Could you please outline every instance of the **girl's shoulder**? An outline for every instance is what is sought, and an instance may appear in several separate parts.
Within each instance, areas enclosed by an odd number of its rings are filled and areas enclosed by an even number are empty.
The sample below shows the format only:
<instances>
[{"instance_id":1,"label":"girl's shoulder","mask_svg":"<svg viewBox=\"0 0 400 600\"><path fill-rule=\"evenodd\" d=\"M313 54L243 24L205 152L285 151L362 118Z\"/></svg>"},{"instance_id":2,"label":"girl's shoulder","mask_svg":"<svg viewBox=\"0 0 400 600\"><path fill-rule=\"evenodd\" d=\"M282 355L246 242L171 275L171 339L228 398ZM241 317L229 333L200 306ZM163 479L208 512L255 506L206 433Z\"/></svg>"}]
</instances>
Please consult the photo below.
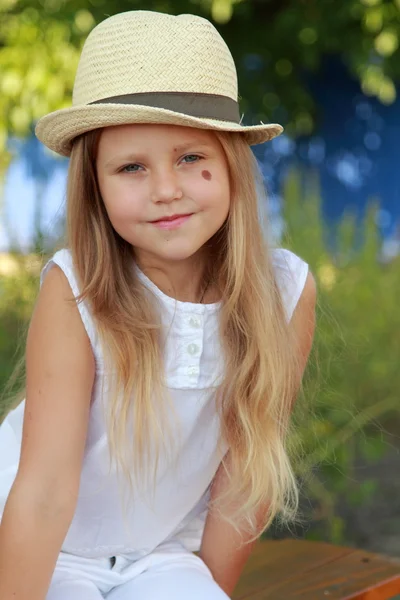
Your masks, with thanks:
<instances>
[{"instance_id":1,"label":"girl's shoulder","mask_svg":"<svg viewBox=\"0 0 400 600\"><path fill-rule=\"evenodd\" d=\"M42 269L40 276L40 284L41 286L46 275L51 268L54 264L58 265L64 273L70 284L72 290L75 296L79 295L77 280L74 270L73 265L72 254L69 248L64 248L55 252L47 261Z\"/></svg>"},{"instance_id":2,"label":"girl's shoulder","mask_svg":"<svg viewBox=\"0 0 400 600\"><path fill-rule=\"evenodd\" d=\"M83 299L79 299L81 292L77 275L74 266L71 250L66 247L55 252L53 256L47 261L42 269L40 276L40 285L41 287L46 276L55 264L61 269L71 289L73 295L77 300L77 305L79 313L92 347L96 360L96 364L98 369L102 363L102 356L99 341L98 331L90 310L88 303Z\"/></svg>"},{"instance_id":3,"label":"girl's shoulder","mask_svg":"<svg viewBox=\"0 0 400 600\"><path fill-rule=\"evenodd\" d=\"M271 251L271 259L275 274L277 284L282 297L283 304L285 308L287 319L290 320L293 314L295 308L303 291L309 271L309 265L300 257L290 250L283 248L276 248Z\"/></svg>"}]
</instances>

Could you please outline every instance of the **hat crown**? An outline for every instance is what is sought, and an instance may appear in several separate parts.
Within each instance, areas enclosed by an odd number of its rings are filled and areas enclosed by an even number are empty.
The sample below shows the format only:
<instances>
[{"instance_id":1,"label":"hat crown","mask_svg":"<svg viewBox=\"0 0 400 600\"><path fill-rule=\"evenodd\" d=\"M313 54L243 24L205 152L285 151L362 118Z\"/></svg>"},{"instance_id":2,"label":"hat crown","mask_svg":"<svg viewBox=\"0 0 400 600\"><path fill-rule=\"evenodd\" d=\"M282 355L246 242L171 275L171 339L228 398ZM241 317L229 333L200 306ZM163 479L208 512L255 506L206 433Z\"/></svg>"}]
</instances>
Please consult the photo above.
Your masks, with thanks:
<instances>
[{"instance_id":1,"label":"hat crown","mask_svg":"<svg viewBox=\"0 0 400 600\"><path fill-rule=\"evenodd\" d=\"M223 95L237 101L238 97L237 75L234 61L227 45L214 26L207 20L194 15L180 15L176 16L148 11L132 11L118 14L105 20L95 27L87 38L83 48L75 80L73 95L73 105L80 105L127 94L158 92L180 92Z\"/></svg>"}]
</instances>

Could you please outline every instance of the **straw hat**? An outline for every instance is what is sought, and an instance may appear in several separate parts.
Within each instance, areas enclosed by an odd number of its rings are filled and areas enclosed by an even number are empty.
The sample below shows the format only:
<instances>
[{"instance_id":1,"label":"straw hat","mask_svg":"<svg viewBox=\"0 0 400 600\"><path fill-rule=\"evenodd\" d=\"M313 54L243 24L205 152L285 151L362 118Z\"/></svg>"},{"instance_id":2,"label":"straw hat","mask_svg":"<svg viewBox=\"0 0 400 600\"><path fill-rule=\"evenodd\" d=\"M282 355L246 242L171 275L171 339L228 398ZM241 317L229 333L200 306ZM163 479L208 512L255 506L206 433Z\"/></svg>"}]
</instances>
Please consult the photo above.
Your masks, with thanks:
<instances>
[{"instance_id":1,"label":"straw hat","mask_svg":"<svg viewBox=\"0 0 400 600\"><path fill-rule=\"evenodd\" d=\"M100 127L133 123L170 124L223 131L241 132L250 145L264 142L280 134L284 130L279 124L262 124L254 126L242 126L238 102L237 75L233 58L226 44L214 26L206 19L188 14L178 16L148 11L130 11L107 18L93 29L87 38L83 48L75 79L72 107L55 111L39 119L36 128L36 135L45 145L61 155L69 156L74 137Z\"/></svg>"}]
</instances>

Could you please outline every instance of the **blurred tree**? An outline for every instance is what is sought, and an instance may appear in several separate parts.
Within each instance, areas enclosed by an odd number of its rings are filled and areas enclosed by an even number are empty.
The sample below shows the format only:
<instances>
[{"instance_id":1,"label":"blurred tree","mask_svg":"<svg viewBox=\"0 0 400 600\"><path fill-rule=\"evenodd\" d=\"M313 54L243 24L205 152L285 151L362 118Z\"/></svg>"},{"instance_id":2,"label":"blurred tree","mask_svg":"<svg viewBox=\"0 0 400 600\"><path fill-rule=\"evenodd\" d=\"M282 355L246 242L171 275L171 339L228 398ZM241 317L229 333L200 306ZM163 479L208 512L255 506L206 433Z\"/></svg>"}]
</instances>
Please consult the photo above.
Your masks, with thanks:
<instances>
[{"instance_id":1,"label":"blurred tree","mask_svg":"<svg viewBox=\"0 0 400 600\"><path fill-rule=\"evenodd\" d=\"M8 134L27 135L36 119L49 111L69 105L75 71L83 41L94 25L111 14L134 9L156 10L176 14L191 12L212 19L231 49L239 71L241 106L246 122L277 121L285 123L290 134L307 134L313 129L315 117L315 106L305 83L304 75L318 70L324 55L336 55L342 58L351 73L361 81L363 92L377 97L384 103L394 102L396 94L395 81L400 78L399 42L400 30L400 0L113 0L112 5L104 0L0 0L0 159Z\"/></svg>"}]
</instances>

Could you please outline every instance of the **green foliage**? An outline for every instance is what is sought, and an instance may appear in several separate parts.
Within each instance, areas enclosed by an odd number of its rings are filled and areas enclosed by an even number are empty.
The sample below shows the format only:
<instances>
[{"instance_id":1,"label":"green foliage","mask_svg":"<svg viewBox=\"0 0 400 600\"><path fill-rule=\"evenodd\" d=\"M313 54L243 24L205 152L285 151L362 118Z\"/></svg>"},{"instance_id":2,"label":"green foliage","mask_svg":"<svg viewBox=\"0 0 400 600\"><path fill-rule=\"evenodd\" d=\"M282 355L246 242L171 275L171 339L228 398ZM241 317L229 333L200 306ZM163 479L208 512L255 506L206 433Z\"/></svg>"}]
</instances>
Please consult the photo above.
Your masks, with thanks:
<instances>
[{"instance_id":1,"label":"green foliage","mask_svg":"<svg viewBox=\"0 0 400 600\"><path fill-rule=\"evenodd\" d=\"M395 83L400 77L399 45L400 25L400 0L322 0L307 2L296 0L145 0L113 0L112 4L103 0L1 0L0 9L0 158L8 132L26 136L33 122L45 113L70 105L74 75L83 41L94 25L113 14L134 9L156 10L174 14L191 12L213 20L231 49L239 71L241 107L247 121L283 121L291 134L307 134L312 129L316 113L314 104L302 78L302 72L317 72L325 55L336 55L342 58L353 75L360 80L364 93L376 96L384 103L393 103L396 94ZM258 55L264 60L258 71L247 69L243 59L247 55Z\"/></svg>"},{"instance_id":2,"label":"green foliage","mask_svg":"<svg viewBox=\"0 0 400 600\"><path fill-rule=\"evenodd\" d=\"M24 345L27 328L38 288L38 277L37 270L27 267L27 261L22 257L17 257L20 267L17 273L11 276L3 276L0 281L0 422L10 406L9 396L18 391L21 385L21 380L13 381L5 398L1 399L1 392L9 381L18 361L24 355Z\"/></svg>"},{"instance_id":3,"label":"green foliage","mask_svg":"<svg viewBox=\"0 0 400 600\"><path fill-rule=\"evenodd\" d=\"M299 457L298 474L306 479L305 485L313 504L314 518L321 519L323 534L336 542L341 531L336 513L338 498L344 498L347 503L362 503L374 493L375 483L369 480L360 481L354 469L356 458L370 462L378 460L388 448L383 432L386 424L398 422L398 391L400 384L400 373L396 359L400 354L400 313L398 309L398 299L400 292L400 257L389 264L382 264L378 261L380 242L375 221L376 206L372 205L359 227L351 214L345 215L337 227L337 242L335 251L327 251L328 234L320 214L319 190L316 182L309 176L310 183L302 193L298 175L293 172L287 181L285 195L285 218L288 225L285 245L291 248L309 263L318 286L317 325L313 353L307 370L303 392L298 401L295 417L298 429L293 441L293 451Z\"/></svg>"},{"instance_id":4,"label":"green foliage","mask_svg":"<svg viewBox=\"0 0 400 600\"><path fill-rule=\"evenodd\" d=\"M369 479L359 482L355 469L355 460L361 458L368 462L378 461L387 449L383 428L398 419L398 390L400 386L400 373L396 360L400 353L400 312L397 305L400 295L399 258L386 266L378 262L379 239L372 206L359 228L351 215L346 215L338 226L337 245L335 252L328 250L326 228L321 218L318 184L309 177L310 184L303 192L298 174L292 173L287 180L285 192L285 220L287 224L286 239L281 244L292 249L309 263L318 286L317 327L313 352L306 372L304 389L296 404L291 447L299 477L303 482L304 495L310 499L312 513L304 515L320 525L309 532L309 537L324 537L334 542L344 542L345 524L338 511L338 500L343 499L349 504L361 504L374 494L376 483ZM2 279L0 283L0 388L2 388L15 363L16 342L26 328L38 286L37 269L29 271L24 266L16 277ZM0 415L7 407L3 404Z\"/></svg>"}]
</instances>

